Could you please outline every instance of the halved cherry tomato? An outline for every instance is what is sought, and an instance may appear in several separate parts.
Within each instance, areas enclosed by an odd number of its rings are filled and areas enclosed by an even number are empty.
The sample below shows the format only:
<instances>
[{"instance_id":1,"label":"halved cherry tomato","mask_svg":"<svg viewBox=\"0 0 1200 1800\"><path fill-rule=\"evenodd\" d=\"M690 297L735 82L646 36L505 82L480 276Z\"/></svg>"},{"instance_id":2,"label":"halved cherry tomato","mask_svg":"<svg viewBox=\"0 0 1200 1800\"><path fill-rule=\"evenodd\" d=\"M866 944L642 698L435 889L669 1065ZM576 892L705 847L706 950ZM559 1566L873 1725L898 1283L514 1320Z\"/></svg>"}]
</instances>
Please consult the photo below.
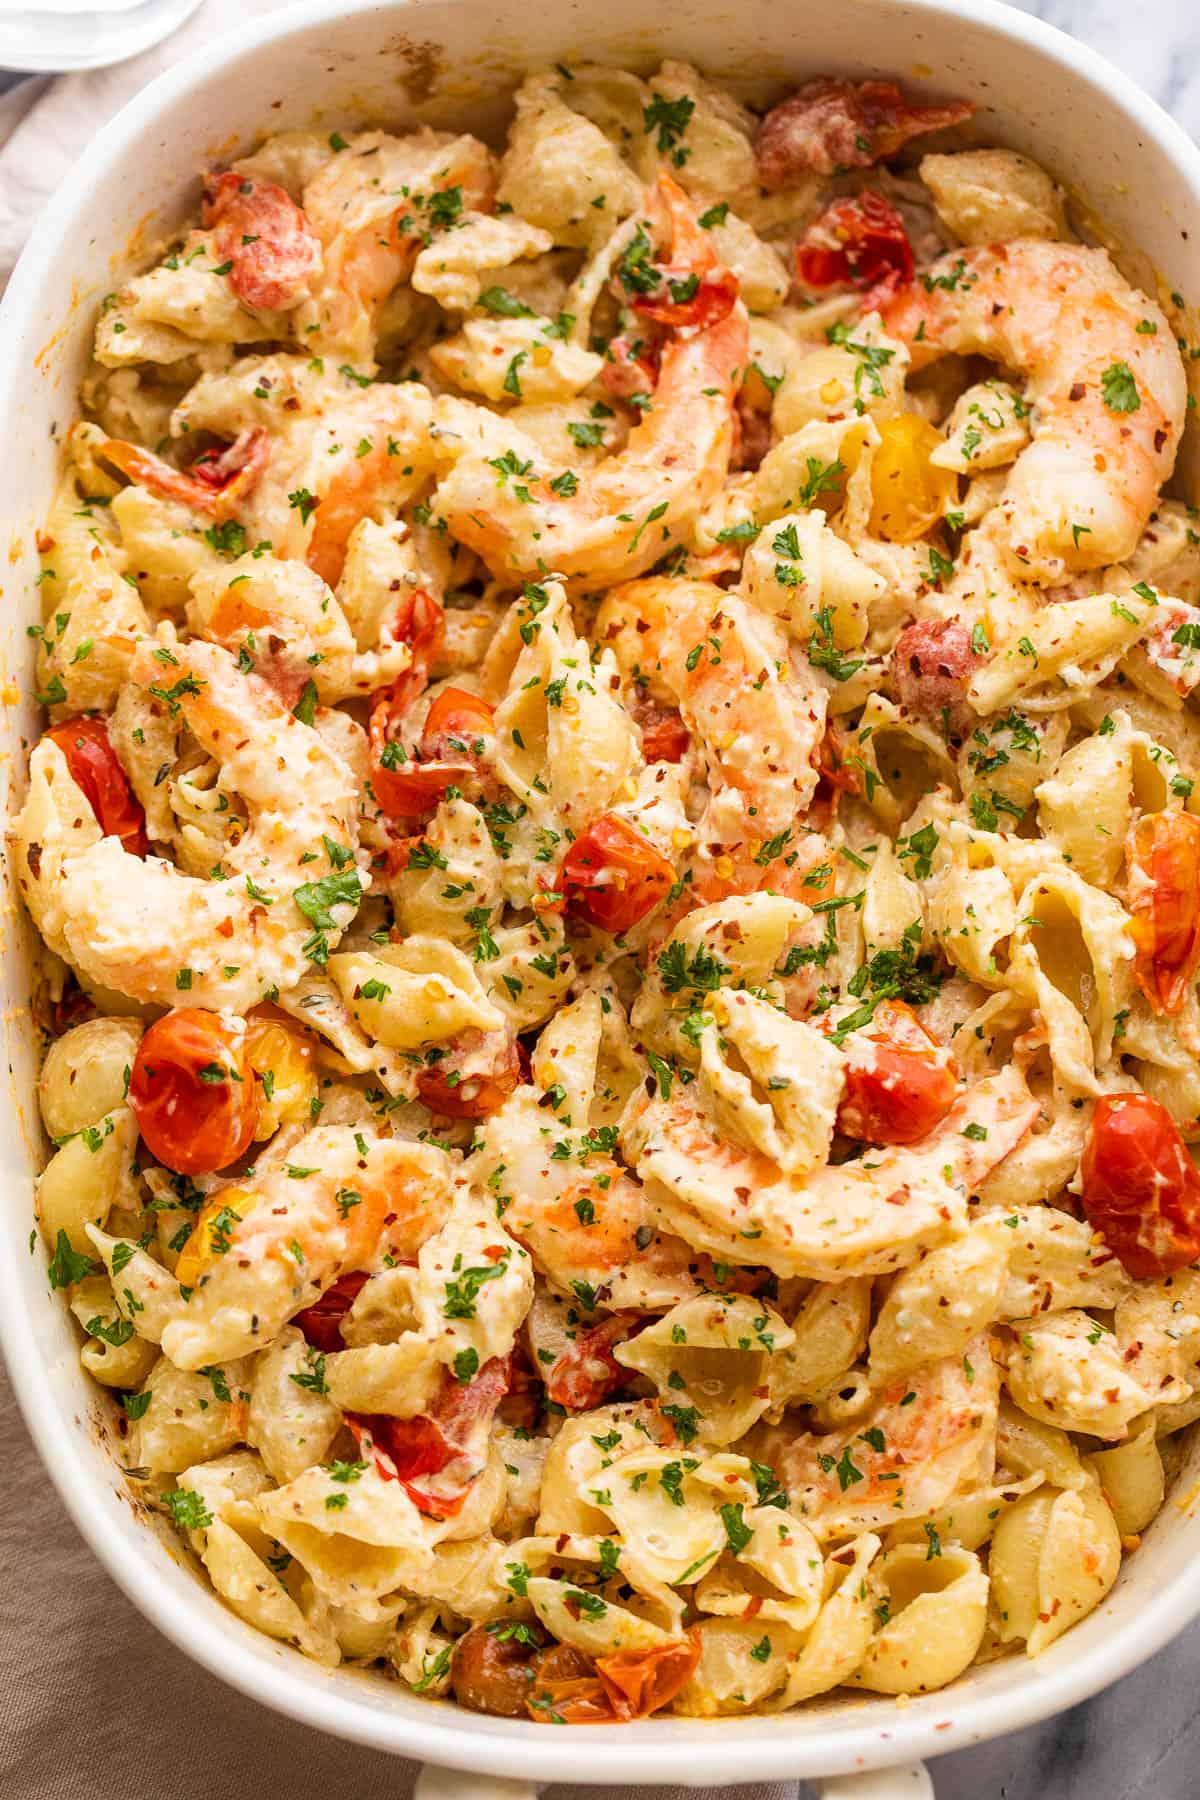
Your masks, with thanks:
<instances>
[{"instance_id":1,"label":"halved cherry tomato","mask_svg":"<svg viewBox=\"0 0 1200 1800\"><path fill-rule=\"evenodd\" d=\"M789 186L811 174L830 175L837 170L867 167L894 154L911 138L970 119L975 109L971 102L923 103L910 99L896 83L884 81L853 82L824 76L809 82L767 114L758 133L755 152L761 183L771 192Z\"/></svg>"},{"instance_id":2,"label":"halved cherry tomato","mask_svg":"<svg viewBox=\"0 0 1200 1800\"><path fill-rule=\"evenodd\" d=\"M894 543L912 543L926 534L953 507L958 491L957 475L930 463L929 457L945 441L936 427L919 413L903 412L880 422L880 441L871 464L872 509L869 524L870 532Z\"/></svg>"},{"instance_id":3,"label":"halved cherry tomato","mask_svg":"<svg viewBox=\"0 0 1200 1800\"><path fill-rule=\"evenodd\" d=\"M1175 1123L1162 1103L1145 1093L1106 1095L1096 1105L1080 1164L1083 1208L1088 1219L1134 1279L1155 1278L1186 1266L1200 1258L1200 1175L1189 1157Z\"/></svg>"},{"instance_id":4,"label":"halved cherry tomato","mask_svg":"<svg viewBox=\"0 0 1200 1800\"><path fill-rule=\"evenodd\" d=\"M88 800L104 835L117 837L125 850L134 855L144 856L148 849L144 811L134 796L124 770L111 745L106 722L99 718L79 716L52 727L46 734L62 751L72 778Z\"/></svg>"},{"instance_id":5,"label":"halved cherry tomato","mask_svg":"<svg viewBox=\"0 0 1200 1800\"><path fill-rule=\"evenodd\" d=\"M252 1140L257 1116L256 1086L246 1066L244 1032L214 1013L195 1008L180 1008L153 1022L140 1041L131 1073L129 1100L147 1147L161 1164L183 1174L210 1173L226 1167L244 1153Z\"/></svg>"},{"instance_id":6,"label":"halved cherry tomato","mask_svg":"<svg viewBox=\"0 0 1200 1800\"><path fill-rule=\"evenodd\" d=\"M265 428L255 427L242 432L224 451L204 451L188 471L178 470L151 451L122 440L107 438L97 453L133 481L165 498L174 500L220 520L230 517L255 485L269 461L270 441Z\"/></svg>"},{"instance_id":7,"label":"halved cherry tomato","mask_svg":"<svg viewBox=\"0 0 1200 1800\"><path fill-rule=\"evenodd\" d=\"M571 1412L581 1412L602 1404L607 1397L631 1380L631 1372L616 1361L613 1352L615 1345L628 1339L644 1320L639 1313L618 1313L585 1330L580 1330L548 1370L544 1379L548 1399Z\"/></svg>"},{"instance_id":8,"label":"halved cherry tomato","mask_svg":"<svg viewBox=\"0 0 1200 1800\"><path fill-rule=\"evenodd\" d=\"M884 305L913 280L914 254L901 215L884 197L867 188L855 197L838 199L812 224L796 248L795 259L798 278L809 288L823 289L848 284L863 291L864 309Z\"/></svg>"},{"instance_id":9,"label":"halved cherry tomato","mask_svg":"<svg viewBox=\"0 0 1200 1800\"><path fill-rule=\"evenodd\" d=\"M227 171L211 174L205 182L203 216L205 228L214 228L214 245L218 264L233 263L228 277L234 293L248 307L271 312L292 308L308 295L311 278L321 267L321 245L304 212L282 187Z\"/></svg>"},{"instance_id":10,"label":"halved cherry tomato","mask_svg":"<svg viewBox=\"0 0 1200 1800\"><path fill-rule=\"evenodd\" d=\"M430 706L423 728L421 745L422 756L429 760L452 755L479 756L483 747L478 741L494 733L494 708L478 694L450 685L440 691Z\"/></svg>"},{"instance_id":11,"label":"halved cherry tomato","mask_svg":"<svg viewBox=\"0 0 1200 1800\"><path fill-rule=\"evenodd\" d=\"M634 826L617 814L602 814L573 844L562 862L558 886L565 893L568 910L590 923L617 935L630 929L659 904L675 881L675 869Z\"/></svg>"},{"instance_id":12,"label":"halved cherry tomato","mask_svg":"<svg viewBox=\"0 0 1200 1800\"><path fill-rule=\"evenodd\" d=\"M417 1079L418 1098L433 1111L446 1117L465 1119L481 1119L498 1110L522 1079L518 1045L506 1033L498 1031L486 1035L496 1041L488 1045L484 1033L470 1032L437 1063L422 1070Z\"/></svg>"},{"instance_id":13,"label":"halved cherry tomato","mask_svg":"<svg viewBox=\"0 0 1200 1800\"><path fill-rule=\"evenodd\" d=\"M405 1421L388 1415L345 1414L345 1420L361 1447L369 1437L377 1472L384 1480L399 1480L419 1509L432 1516L447 1517L458 1514L470 1490L470 1479L450 1494L435 1494L415 1484L420 1477L440 1474L475 1443L485 1440L489 1426L509 1383L510 1357L496 1357L484 1364L472 1382L461 1384L448 1373L430 1411Z\"/></svg>"},{"instance_id":14,"label":"halved cherry tomato","mask_svg":"<svg viewBox=\"0 0 1200 1800\"><path fill-rule=\"evenodd\" d=\"M342 1350L345 1346L341 1331L341 1322L368 1279L365 1272L355 1271L340 1277L309 1307L294 1316L293 1322L302 1332L307 1342L318 1351L330 1353Z\"/></svg>"},{"instance_id":15,"label":"halved cherry tomato","mask_svg":"<svg viewBox=\"0 0 1200 1800\"><path fill-rule=\"evenodd\" d=\"M845 1085L837 1120L838 1129L847 1136L873 1144L911 1144L923 1139L949 1112L959 1092L955 1066L949 1051L926 1031L906 1003L886 1000L876 1011L871 1032L854 1035L846 1045L848 1056Z\"/></svg>"},{"instance_id":16,"label":"halved cherry tomato","mask_svg":"<svg viewBox=\"0 0 1200 1800\"><path fill-rule=\"evenodd\" d=\"M1181 812L1164 812L1141 817L1127 843L1128 904L1132 919L1132 933L1137 950L1134 974L1156 1014L1173 1014L1180 1009L1200 963L1200 818Z\"/></svg>"}]
</instances>

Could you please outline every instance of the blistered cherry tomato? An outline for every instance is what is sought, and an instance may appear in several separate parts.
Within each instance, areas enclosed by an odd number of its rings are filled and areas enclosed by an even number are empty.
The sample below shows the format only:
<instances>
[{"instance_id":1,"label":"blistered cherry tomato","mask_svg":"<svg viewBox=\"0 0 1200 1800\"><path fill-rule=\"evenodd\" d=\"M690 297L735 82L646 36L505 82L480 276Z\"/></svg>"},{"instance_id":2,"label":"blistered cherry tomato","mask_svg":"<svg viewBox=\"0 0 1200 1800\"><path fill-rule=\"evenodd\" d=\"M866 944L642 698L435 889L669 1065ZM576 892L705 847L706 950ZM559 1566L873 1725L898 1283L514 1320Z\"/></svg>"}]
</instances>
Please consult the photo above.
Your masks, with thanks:
<instances>
[{"instance_id":1,"label":"blistered cherry tomato","mask_svg":"<svg viewBox=\"0 0 1200 1800\"><path fill-rule=\"evenodd\" d=\"M691 741L691 735L678 710L649 705L637 714L642 732L644 757L647 763L679 763L687 752Z\"/></svg>"},{"instance_id":2,"label":"blistered cherry tomato","mask_svg":"<svg viewBox=\"0 0 1200 1800\"><path fill-rule=\"evenodd\" d=\"M105 720L81 716L52 727L46 734L62 751L72 778L88 800L104 835L117 837L125 850L135 855L145 855L148 848L143 809L135 798L123 768L111 745Z\"/></svg>"},{"instance_id":3,"label":"blistered cherry tomato","mask_svg":"<svg viewBox=\"0 0 1200 1800\"><path fill-rule=\"evenodd\" d=\"M364 1272L354 1271L340 1277L309 1307L295 1315L293 1322L302 1332L307 1342L318 1351L330 1353L342 1350L345 1346L340 1325L368 1278Z\"/></svg>"},{"instance_id":4,"label":"blistered cherry tomato","mask_svg":"<svg viewBox=\"0 0 1200 1800\"><path fill-rule=\"evenodd\" d=\"M949 1052L926 1030L904 1002L887 1001L877 1009L870 1031L858 1033L848 1040L846 1080L837 1121L838 1129L847 1136L872 1144L912 1144L924 1138L948 1114L958 1094L956 1070Z\"/></svg>"},{"instance_id":5,"label":"blistered cherry tomato","mask_svg":"<svg viewBox=\"0 0 1200 1800\"><path fill-rule=\"evenodd\" d=\"M158 1162L177 1172L193 1175L221 1170L242 1156L252 1140L257 1116L256 1086L245 1064L244 1031L211 1012L181 1007L153 1023L141 1039L131 1073L129 1100L145 1143Z\"/></svg>"},{"instance_id":6,"label":"blistered cherry tomato","mask_svg":"<svg viewBox=\"0 0 1200 1800\"><path fill-rule=\"evenodd\" d=\"M915 257L899 212L882 196L868 189L853 197L838 199L811 225L796 249L796 269L799 279L809 288L822 289L848 284L863 291L864 309L885 305L912 281Z\"/></svg>"},{"instance_id":7,"label":"blistered cherry tomato","mask_svg":"<svg viewBox=\"0 0 1200 1800\"><path fill-rule=\"evenodd\" d=\"M1084 1212L1130 1275L1137 1279L1157 1277L1184 1267L1200 1258L1200 1178L1171 1116L1161 1102L1144 1093L1105 1095L1098 1103L1088 1132L1080 1167Z\"/></svg>"},{"instance_id":8,"label":"blistered cherry tomato","mask_svg":"<svg viewBox=\"0 0 1200 1800\"><path fill-rule=\"evenodd\" d=\"M288 310L306 297L312 276L321 269L321 244L305 213L282 187L227 170L210 175L205 184L203 218L206 228L214 229L214 249L218 264L232 263L228 279L235 295L248 307L268 311Z\"/></svg>"},{"instance_id":9,"label":"blistered cherry tomato","mask_svg":"<svg viewBox=\"0 0 1200 1800\"><path fill-rule=\"evenodd\" d=\"M676 879L673 867L635 827L617 814L608 813L593 822L572 845L561 865L559 888L565 893L568 910L590 923L617 935L629 930L663 900Z\"/></svg>"},{"instance_id":10,"label":"blistered cherry tomato","mask_svg":"<svg viewBox=\"0 0 1200 1800\"><path fill-rule=\"evenodd\" d=\"M700 1635L693 1629L683 1639L641 1650L620 1651L596 1659L597 1672L606 1690L615 1716L622 1720L649 1716L670 1702L684 1687L694 1671L700 1655Z\"/></svg>"},{"instance_id":11,"label":"blistered cherry tomato","mask_svg":"<svg viewBox=\"0 0 1200 1800\"><path fill-rule=\"evenodd\" d=\"M1137 953L1135 976L1156 1014L1173 1014L1180 1009L1200 963L1200 818L1181 812L1165 812L1141 817L1128 842L1128 903Z\"/></svg>"}]
</instances>

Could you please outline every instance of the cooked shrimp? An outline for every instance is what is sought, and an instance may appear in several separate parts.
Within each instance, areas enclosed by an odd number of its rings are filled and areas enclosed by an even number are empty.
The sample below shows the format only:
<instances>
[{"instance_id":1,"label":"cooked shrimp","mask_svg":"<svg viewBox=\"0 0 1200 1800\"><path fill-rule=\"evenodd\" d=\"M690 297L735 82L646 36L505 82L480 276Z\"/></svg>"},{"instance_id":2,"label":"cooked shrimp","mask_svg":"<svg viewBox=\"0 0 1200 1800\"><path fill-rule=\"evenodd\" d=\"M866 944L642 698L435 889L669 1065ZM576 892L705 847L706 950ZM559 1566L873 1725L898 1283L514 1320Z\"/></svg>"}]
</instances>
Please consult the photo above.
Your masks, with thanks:
<instances>
[{"instance_id":1,"label":"cooked shrimp","mask_svg":"<svg viewBox=\"0 0 1200 1800\"><path fill-rule=\"evenodd\" d=\"M697 1291L696 1255L677 1238L658 1231L640 1184L614 1162L611 1128L573 1137L567 1123L540 1107L536 1090L524 1085L484 1124L482 1145L471 1165L472 1174L484 1187L504 1227L529 1249L540 1272L564 1294L590 1298L606 1308L665 1309Z\"/></svg>"},{"instance_id":2,"label":"cooked shrimp","mask_svg":"<svg viewBox=\"0 0 1200 1800\"><path fill-rule=\"evenodd\" d=\"M967 1354L917 1368L889 1383L845 1431L791 1438L786 1425L767 1434L765 1456L790 1494L793 1509L802 1514L819 1537L840 1536L938 1512L958 1493L987 1484L993 1470L999 1382L985 1336L970 1344Z\"/></svg>"},{"instance_id":3,"label":"cooked shrimp","mask_svg":"<svg viewBox=\"0 0 1200 1800\"><path fill-rule=\"evenodd\" d=\"M355 695L369 695L395 682L412 664L410 645L394 640L360 652L343 609L315 570L297 562L250 554L230 563L199 571L190 581L192 596L187 611L192 630L227 649L271 684L289 706L295 706L310 683L321 703L329 706Z\"/></svg>"},{"instance_id":4,"label":"cooked shrimp","mask_svg":"<svg viewBox=\"0 0 1200 1800\"><path fill-rule=\"evenodd\" d=\"M315 290L315 332L310 343L320 351L340 350L358 361L373 362L378 308L400 281L408 275L430 231L455 226L466 209L491 211L495 187L489 150L477 139L425 129L400 139L378 131L361 134L321 169L304 191L304 211L323 248L325 280Z\"/></svg>"},{"instance_id":5,"label":"cooked shrimp","mask_svg":"<svg viewBox=\"0 0 1200 1800\"><path fill-rule=\"evenodd\" d=\"M665 346L654 402L631 432L624 450L587 469L571 473L574 483L542 477L536 447L494 414L453 401L442 403L443 444L456 459L437 487L433 503L454 537L477 551L498 577L535 576L549 569L592 586L606 586L649 569L684 534L724 481L732 447L735 386L748 356L747 318L740 306L720 322ZM506 457L526 466L510 480L502 467Z\"/></svg>"},{"instance_id":6,"label":"cooked shrimp","mask_svg":"<svg viewBox=\"0 0 1200 1800\"><path fill-rule=\"evenodd\" d=\"M1041 583L1061 582L1073 570L1097 568L1122 561L1133 552L1157 501L1159 487L1171 473L1183 426L1187 392L1184 370L1170 325L1156 304L1128 284L1104 251L1028 238L945 254L885 312L886 328L908 346L916 370L948 353L982 354L1026 376L1026 400L1034 407L1033 440L1013 468L994 524L1014 573Z\"/></svg>"},{"instance_id":7,"label":"cooked shrimp","mask_svg":"<svg viewBox=\"0 0 1200 1800\"><path fill-rule=\"evenodd\" d=\"M221 769L221 785L242 797L250 823L238 842L230 841L212 879L183 875L170 862L131 855L116 837L103 837L89 805L71 780L60 748L47 738L33 752L28 796L11 834L20 886L47 941L89 979L145 1003L171 1006L182 989L197 1005L243 1012L276 990L285 991L337 941L361 899L362 885L355 867L355 779L347 765L258 678L241 673L226 651L201 641L186 643L144 640L132 664L132 680L186 727Z\"/></svg>"},{"instance_id":8,"label":"cooked shrimp","mask_svg":"<svg viewBox=\"0 0 1200 1800\"><path fill-rule=\"evenodd\" d=\"M806 1175L785 1176L762 1152L724 1141L689 1088L644 1106L625 1130L626 1147L665 1227L713 1255L743 1260L750 1245L755 1260L779 1274L826 1281L894 1271L962 1226L968 1194L1025 1138L1040 1110L1020 1072L1011 1067L967 1090L935 1131L917 1145L888 1147L841 1166L822 1165ZM983 1135L963 1136L969 1125Z\"/></svg>"},{"instance_id":9,"label":"cooked shrimp","mask_svg":"<svg viewBox=\"0 0 1200 1800\"><path fill-rule=\"evenodd\" d=\"M704 580L649 578L622 587L608 597L596 619L597 642L613 642L619 657L634 663L625 671L669 696L703 751L712 799L700 827L700 837L720 854L748 848L752 856L764 842L791 828L810 803L818 780L817 756L825 725L825 694L806 665L793 665L783 631L766 614Z\"/></svg>"},{"instance_id":10,"label":"cooked shrimp","mask_svg":"<svg viewBox=\"0 0 1200 1800\"><path fill-rule=\"evenodd\" d=\"M290 1160L217 1189L205 1206L175 1265L175 1281L190 1297L180 1296L161 1332L162 1349L178 1367L192 1369L250 1352L271 1341L292 1316L308 1307L343 1275L408 1259L445 1223L452 1192L445 1153L430 1146L379 1137L343 1126L324 1126L308 1132L291 1147ZM137 1298L138 1270L132 1269L132 1290Z\"/></svg>"}]
</instances>

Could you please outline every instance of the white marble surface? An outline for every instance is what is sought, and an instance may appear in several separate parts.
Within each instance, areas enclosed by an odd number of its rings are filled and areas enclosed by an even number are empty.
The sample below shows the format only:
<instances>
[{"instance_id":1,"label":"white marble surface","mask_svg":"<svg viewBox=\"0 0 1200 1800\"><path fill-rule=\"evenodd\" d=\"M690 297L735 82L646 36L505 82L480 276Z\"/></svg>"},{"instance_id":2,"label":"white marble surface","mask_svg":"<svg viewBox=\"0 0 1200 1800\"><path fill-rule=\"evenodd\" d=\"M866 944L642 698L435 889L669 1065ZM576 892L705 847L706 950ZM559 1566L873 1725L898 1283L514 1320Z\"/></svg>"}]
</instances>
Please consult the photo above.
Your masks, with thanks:
<instances>
[{"instance_id":1,"label":"white marble surface","mask_svg":"<svg viewBox=\"0 0 1200 1800\"><path fill-rule=\"evenodd\" d=\"M1200 1623L1115 1688L1044 1724L931 1764L938 1800L1200 1800ZM137 1800L243 1800L284 1791L272 1779L279 1762L269 1755L227 1766L209 1732L248 1706L167 1648L109 1585L65 1519L55 1495L39 1486L38 1535L56 1535L80 1597L79 1625L105 1642L113 1633L132 1650L143 1637L159 1666L159 1706L178 1748L154 1794L141 1787L136 1773L118 1790ZM1149 91L1196 135L1200 135L1200 0L1013 0L1015 4L1091 44ZM5 1667L3 1642L28 1641L26 1606L38 1602L20 1542L9 1541L0 1562L9 1566L0 1588L0 1686L34 1708L44 1722L27 1735L0 1728L0 1793L10 1800L47 1800L46 1767L40 1753L32 1764L23 1760L17 1741L43 1746L48 1733L58 1736L78 1699L54 1643L42 1644L32 1671L26 1658ZM283 1727L294 1739L294 1794L405 1795L410 1777L406 1765L392 1764L390 1780L371 1755L347 1760L345 1748L296 1727ZM92 1779L106 1761L103 1745L73 1740L67 1729L53 1795L106 1799L114 1790ZM33 1455L12 1412L0 1432L7 1453L0 1476L15 1477ZM727 1800L763 1800L764 1790L732 1790ZM8 1410L0 1368L0 1416ZM0 1721L9 1708L0 1696ZM342 1778L353 1767L357 1780Z\"/></svg>"}]
</instances>

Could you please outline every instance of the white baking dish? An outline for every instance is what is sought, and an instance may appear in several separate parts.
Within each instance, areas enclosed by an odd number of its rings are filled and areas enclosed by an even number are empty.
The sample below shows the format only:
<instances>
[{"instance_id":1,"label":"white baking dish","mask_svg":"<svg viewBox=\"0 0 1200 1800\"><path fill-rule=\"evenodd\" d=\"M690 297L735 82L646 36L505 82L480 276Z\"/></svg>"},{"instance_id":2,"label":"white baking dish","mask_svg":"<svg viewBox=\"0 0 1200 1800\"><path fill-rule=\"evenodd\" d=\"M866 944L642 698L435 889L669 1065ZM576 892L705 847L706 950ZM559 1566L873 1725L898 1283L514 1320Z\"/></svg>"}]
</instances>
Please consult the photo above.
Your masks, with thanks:
<instances>
[{"instance_id":1,"label":"white baking dish","mask_svg":"<svg viewBox=\"0 0 1200 1800\"><path fill-rule=\"evenodd\" d=\"M322 121L408 124L418 117L485 133L502 124L513 76L528 65L587 56L649 68L664 54L695 60L713 74L762 93L814 72L886 75L979 104L979 137L1030 151L1076 190L1129 253L1136 279L1200 298L1200 152L1159 109L1098 57L1037 21L986 0L690 0L656 20L644 1L412 0L408 5L314 0L222 41L152 85L97 138L44 218L15 275L0 316L0 408L10 444L2 517L8 593L3 615L3 773L18 785L36 714L27 698L32 660L25 628L38 617L34 533L51 500L58 437L71 419L98 301L152 243L198 204L201 166L248 148L261 133ZM272 1707L349 1739L450 1767L538 1782L587 1778L613 1783L696 1785L849 1772L912 1762L1031 1722L1085 1698L1150 1655L1200 1611L1200 1462L1193 1463L1104 1606L1035 1662L1015 1657L976 1670L949 1690L905 1703L847 1695L787 1716L704 1722L666 1719L579 1732L474 1715L418 1699L396 1684L355 1671L329 1672L244 1627L191 1572L175 1542L137 1516L106 1443L107 1407L81 1374L67 1309L48 1290L41 1247L29 1248L32 1174L40 1152L27 991L27 931L10 898L1 976L8 1089L0 1247L0 1331L21 1402L50 1473L81 1531L127 1594L174 1642L216 1673Z\"/></svg>"}]
</instances>

